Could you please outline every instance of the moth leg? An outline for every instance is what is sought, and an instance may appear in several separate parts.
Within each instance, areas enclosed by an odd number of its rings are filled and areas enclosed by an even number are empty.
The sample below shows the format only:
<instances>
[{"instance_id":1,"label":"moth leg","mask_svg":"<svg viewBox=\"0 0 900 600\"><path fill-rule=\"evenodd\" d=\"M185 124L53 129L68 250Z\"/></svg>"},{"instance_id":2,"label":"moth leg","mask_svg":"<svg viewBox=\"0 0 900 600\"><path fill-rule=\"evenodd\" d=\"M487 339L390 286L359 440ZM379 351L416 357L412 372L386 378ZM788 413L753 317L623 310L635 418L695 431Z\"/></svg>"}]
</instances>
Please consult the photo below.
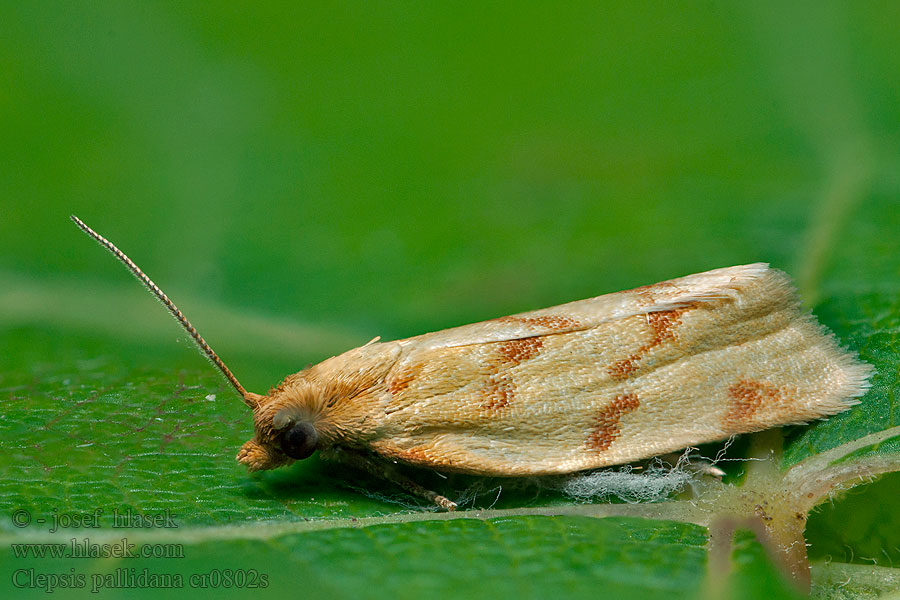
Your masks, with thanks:
<instances>
[{"instance_id":1,"label":"moth leg","mask_svg":"<svg viewBox=\"0 0 900 600\"><path fill-rule=\"evenodd\" d=\"M374 476L397 485L409 494L423 498L435 504L443 510L452 511L457 508L457 504L447 498L416 483L403 475L392 465L382 460L377 459L364 453L348 450L333 450L322 457L324 458L336 460L355 468L362 470Z\"/></svg>"}]
</instances>

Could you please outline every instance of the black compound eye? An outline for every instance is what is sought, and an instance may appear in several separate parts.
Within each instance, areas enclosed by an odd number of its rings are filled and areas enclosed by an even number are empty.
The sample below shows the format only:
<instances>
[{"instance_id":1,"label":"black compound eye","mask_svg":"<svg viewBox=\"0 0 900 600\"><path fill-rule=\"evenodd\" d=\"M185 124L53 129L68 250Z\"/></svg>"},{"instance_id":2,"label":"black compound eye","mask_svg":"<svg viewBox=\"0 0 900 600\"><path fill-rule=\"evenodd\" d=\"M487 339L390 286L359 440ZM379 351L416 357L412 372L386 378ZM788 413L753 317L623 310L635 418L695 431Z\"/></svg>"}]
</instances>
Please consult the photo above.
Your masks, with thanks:
<instances>
[{"instance_id":1,"label":"black compound eye","mask_svg":"<svg viewBox=\"0 0 900 600\"><path fill-rule=\"evenodd\" d=\"M281 439L281 449L288 456L294 459L304 459L313 454L317 447L318 439L318 435L315 429L310 423L304 422L300 422L295 424L288 430L283 435Z\"/></svg>"}]
</instances>

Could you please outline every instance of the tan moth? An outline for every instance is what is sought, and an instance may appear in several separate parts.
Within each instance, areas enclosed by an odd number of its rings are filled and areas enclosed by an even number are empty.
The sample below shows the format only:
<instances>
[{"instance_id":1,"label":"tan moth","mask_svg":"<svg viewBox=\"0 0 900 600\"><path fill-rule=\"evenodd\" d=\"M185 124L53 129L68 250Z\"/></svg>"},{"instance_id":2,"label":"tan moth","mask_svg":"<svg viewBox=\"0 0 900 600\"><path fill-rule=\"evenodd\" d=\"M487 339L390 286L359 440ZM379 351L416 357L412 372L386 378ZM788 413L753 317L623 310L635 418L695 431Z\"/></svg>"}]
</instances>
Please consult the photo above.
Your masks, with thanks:
<instances>
[{"instance_id":1,"label":"tan moth","mask_svg":"<svg viewBox=\"0 0 900 600\"><path fill-rule=\"evenodd\" d=\"M325 458L340 459L400 485L404 489L452 511L454 502L403 477L392 465L397 462L438 471L491 476L533 476L571 473L639 460L691 446L782 425L802 423L846 410L868 389L872 367L855 359L802 307L787 276L763 263L723 268L598 297L389 342L375 340L287 377L265 395L248 392L164 293L117 247L72 215L72 221L124 263L169 310L252 409L255 435L238 452L237 460L252 471L274 469L308 457L318 450Z\"/></svg>"}]
</instances>

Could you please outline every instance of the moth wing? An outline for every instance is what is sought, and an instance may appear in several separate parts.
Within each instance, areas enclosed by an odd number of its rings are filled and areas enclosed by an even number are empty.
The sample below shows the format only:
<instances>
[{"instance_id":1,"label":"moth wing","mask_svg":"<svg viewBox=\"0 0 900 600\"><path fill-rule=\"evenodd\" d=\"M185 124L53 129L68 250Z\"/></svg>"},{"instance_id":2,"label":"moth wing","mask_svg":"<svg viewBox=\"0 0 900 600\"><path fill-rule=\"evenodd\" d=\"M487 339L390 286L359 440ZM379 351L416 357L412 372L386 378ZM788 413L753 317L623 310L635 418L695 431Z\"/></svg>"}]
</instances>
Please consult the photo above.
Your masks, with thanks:
<instances>
[{"instance_id":1,"label":"moth wing","mask_svg":"<svg viewBox=\"0 0 900 600\"><path fill-rule=\"evenodd\" d=\"M555 306L434 332L398 341L401 346L408 346L416 350L447 348L587 330L602 324L648 313L666 311L699 303L725 299L740 299L740 291L750 282L772 272L765 262L708 271L637 288Z\"/></svg>"},{"instance_id":2,"label":"moth wing","mask_svg":"<svg viewBox=\"0 0 900 600\"><path fill-rule=\"evenodd\" d=\"M534 475L564 473L633 461L739 433L809 420L842 411L866 390L870 367L856 361L801 308L787 276L761 263L707 272L614 294L402 340L400 357L385 379L387 390L376 434L367 443L373 451L392 459L443 470L488 475Z\"/></svg>"}]
</instances>

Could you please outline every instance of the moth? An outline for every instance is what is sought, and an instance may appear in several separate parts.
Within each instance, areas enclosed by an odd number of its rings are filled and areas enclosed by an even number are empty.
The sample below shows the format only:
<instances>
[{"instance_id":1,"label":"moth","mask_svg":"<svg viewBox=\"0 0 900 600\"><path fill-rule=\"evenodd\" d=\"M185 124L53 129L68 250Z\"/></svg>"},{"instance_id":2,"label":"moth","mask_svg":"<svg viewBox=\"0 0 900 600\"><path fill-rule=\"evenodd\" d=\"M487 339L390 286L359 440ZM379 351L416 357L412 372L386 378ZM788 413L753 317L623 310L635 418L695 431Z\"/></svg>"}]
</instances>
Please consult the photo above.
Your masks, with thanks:
<instances>
[{"instance_id":1,"label":"moth","mask_svg":"<svg viewBox=\"0 0 900 600\"><path fill-rule=\"evenodd\" d=\"M847 410L868 388L872 368L847 351L802 307L787 275L761 263L722 268L611 294L389 342L373 341L286 377L264 395L248 392L167 296L124 253L73 215L72 221L119 259L166 306L201 350L224 375L252 411L254 435L239 451L236 459L251 471L274 469L313 455L341 460L390 481L446 510L455 509L455 502L404 477L394 465L400 463L442 472L492 476L533 476L565 474L636 461L691 446L782 425L803 423Z\"/></svg>"}]
</instances>

